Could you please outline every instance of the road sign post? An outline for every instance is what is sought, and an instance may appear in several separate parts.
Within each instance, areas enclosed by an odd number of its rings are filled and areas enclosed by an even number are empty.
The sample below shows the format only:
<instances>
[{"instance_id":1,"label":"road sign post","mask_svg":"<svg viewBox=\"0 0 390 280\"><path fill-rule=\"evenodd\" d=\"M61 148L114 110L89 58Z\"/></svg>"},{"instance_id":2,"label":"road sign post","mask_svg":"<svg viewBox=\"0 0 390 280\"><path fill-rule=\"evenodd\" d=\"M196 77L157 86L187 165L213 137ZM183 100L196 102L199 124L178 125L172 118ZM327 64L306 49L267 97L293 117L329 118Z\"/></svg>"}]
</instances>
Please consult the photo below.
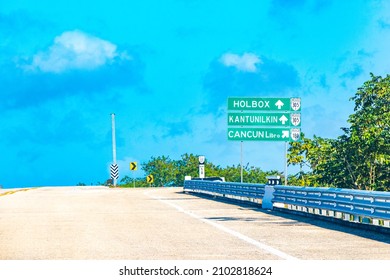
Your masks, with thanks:
<instances>
[{"instance_id":1,"label":"road sign post","mask_svg":"<svg viewBox=\"0 0 390 280\"><path fill-rule=\"evenodd\" d=\"M132 171L136 171L137 169L137 162L130 162L130 170ZM133 172L133 186L135 189L135 176Z\"/></svg>"},{"instance_id":2,"label":"road sign post","mask_svg":"<svg viewBox=\"0 0 390 280\"><path fill-rule=\"evenodd\" d=\"M137 169L137 162L130 162L130 170L132 171L136 171Z\"/></svg>"},{"instance_id":3,"label":"road sign post","mask_svg":"<svg viewBox=\"0 0 390 280\"><path fill-rule=\"evenodd\" d=\"M240 141L240 182L243 183L243 141Z\"/></svg>"},{"instance_id":4,"label":"road sign post","mask_svg":"<svg viewBox=\"0 0 390 280\"><path fill-rule=\"evenodd\" d=\"M146 178L147 184L148 182L151 186L154 181L154 178L152 174L151 174L147 176Z\"/></svg>"},{"instance_id":5,"label":"road sign post","mask_svg":"<svg viewBox=\"0 0 390 280\"><path fill-rule=\"evenodd\" d=\"M205 178L205 156L199 156L199 178Z\"/></svg>"},{"instance_id":6,"label":"road sign post","mask_svg":"<svg viewBox=\"0 0 390 280\"><path fill-rule=\"evenodd\" d=\"M110 176L112 180L113 178L114 186L116 186L116 181L119 177L119 168L117 164L115 163L116 164L111 164L110 167Z\"/></svg>"},{"instance_id":7,"label":"road sign post","mask_svg":"<svg viewBox=\"0 0 390 280\"><path fill-rule=\"evenodd\" d=\"M115 123L115 114L113 113L111 114L112 124L112 148L113 164L110 166L116 169L116 175L115 173L113 178L113 172L111 168L111 177L113 180L113 184L115 188L117 184L117 180L119 177L118 166L116 162L116 142Z\"/></svg>"}]
</instances>

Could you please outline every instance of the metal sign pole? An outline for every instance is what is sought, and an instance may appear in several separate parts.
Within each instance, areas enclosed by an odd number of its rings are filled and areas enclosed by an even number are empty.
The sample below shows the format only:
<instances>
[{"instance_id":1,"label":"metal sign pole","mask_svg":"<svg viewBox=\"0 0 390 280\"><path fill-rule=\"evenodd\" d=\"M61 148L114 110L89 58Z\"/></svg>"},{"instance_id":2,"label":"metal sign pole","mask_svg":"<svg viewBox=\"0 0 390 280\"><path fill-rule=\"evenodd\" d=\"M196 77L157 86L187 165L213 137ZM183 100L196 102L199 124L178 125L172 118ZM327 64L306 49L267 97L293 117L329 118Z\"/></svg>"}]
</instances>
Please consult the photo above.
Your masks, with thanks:
<instances>
[{"instance_id":1,"label":"metal sign pole","mask_svg":"<svg viewBox=\"0 0 390 280\"><path fill-rule=\"evenodd\" d=\"M287 171L288 166L287 161L288 144L288 143L286 140L285 145L285 173L284 171L285 178L284 183L287 187L288 182L287 179L288 176Z\"/></svg>"},{"instance_id":2,"label":"metal sign pole","mask_svg":"<svg viewBox=\"0 0 390 280\"><path fill-rule=\"evenodd\" d=\"M240 173L241 175L240 174L241 179L241 183L243 183L243 141L241 141L240 144L241 144L240 147L241 145L240 150L240 161L241 169Z\"/></svg>"},{"instance_id":3,"label":"metal sign pole","mask_svg":"<svg viewBox=\"0 0 390 280\"><path fill-rule=\"evenodd\" d=\"M134 173L137 169L137 162L130 162L130 170L131 170L133 174L132 173L133 181L133 186L135 189L136 185L135 180L136 182L135 173Z\"/></svg>"},{"instance_id":4,"label":"metal sign pole","mask_svg":"<svg viewBox=\"0 0 390 280\"><path fill-rule=\"evenodd\" d=\"M112 145L113 161L114 166L116 163L116 143L115 126L115 114L113 113L111 114L112 120ZM113 184L115 188L117 185L117 179L115 178L113 178Z\"/></svg>"}]
</instances>

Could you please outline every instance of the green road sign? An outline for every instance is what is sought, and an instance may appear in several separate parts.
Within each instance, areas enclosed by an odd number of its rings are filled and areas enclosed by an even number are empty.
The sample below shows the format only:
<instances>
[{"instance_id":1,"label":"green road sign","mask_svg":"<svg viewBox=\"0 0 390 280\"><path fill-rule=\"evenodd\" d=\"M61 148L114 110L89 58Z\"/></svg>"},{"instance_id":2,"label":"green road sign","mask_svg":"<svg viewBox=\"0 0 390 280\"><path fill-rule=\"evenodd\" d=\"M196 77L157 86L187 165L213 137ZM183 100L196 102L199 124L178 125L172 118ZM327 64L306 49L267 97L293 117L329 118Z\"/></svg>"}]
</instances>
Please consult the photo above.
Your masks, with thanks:
<instances>
[{"instance_id":1,"label":"green road sign","mask_svg":"<svg viewBox=\"0 0 390 280\"><path fill-rule=\"evenodd\" d=\"M301 111L301 98L271 98L249 97L228 97L228 110L245 111Z\"/></svg>"},{"instance_id":2,"label":"green road sign","mask_svg":"<svg viewBox=\"0 0 390 280\"><path fill-rule=\"evenodd\" d=\"M228 140L239 141L295 141L299 140L300 136L300 128L242 128L238 128L228 127Z\"/></svg>"},{"instance_id":3,"label":"green road sign","mask_svg":"<svg viewBox=\"0 0 390 280\"><path fill-rule=\"evenodd\" d=\"M238 112L228 112L228 125L231 126L277 126L292 126L297 127L301 125L301 113L252 113L244 112L246 113Z\"/></svg>"}]
</instances>

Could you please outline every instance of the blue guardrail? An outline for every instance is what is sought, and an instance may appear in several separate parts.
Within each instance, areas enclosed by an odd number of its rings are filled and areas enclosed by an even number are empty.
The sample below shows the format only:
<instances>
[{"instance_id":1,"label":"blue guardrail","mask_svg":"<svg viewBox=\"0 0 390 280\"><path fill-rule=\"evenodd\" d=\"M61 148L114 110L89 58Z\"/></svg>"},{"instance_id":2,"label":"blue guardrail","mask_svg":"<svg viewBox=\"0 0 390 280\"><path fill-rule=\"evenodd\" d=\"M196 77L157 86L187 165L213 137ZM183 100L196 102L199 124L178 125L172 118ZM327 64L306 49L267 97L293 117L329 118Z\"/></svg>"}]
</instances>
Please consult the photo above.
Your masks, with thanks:
<instances>
[{"instance_id":1,"label":"blue guardrail","mask_svg":"<svg viewBox=\"0 0 390 280\"><path fill-rule=\"evenodd\" d=\"M270 209L276 209L281 208L293 211L298 211L341 219L357 223L363 223L390 228L390 192L369 191L345 189L316 187L307 187L287 186L279 185L273 186L262 184L240 183L202 180L186 180L184 183L184 191L187 192L199 193L243 200L261 203L263 208Z\"/></svg>"}]
</instances>

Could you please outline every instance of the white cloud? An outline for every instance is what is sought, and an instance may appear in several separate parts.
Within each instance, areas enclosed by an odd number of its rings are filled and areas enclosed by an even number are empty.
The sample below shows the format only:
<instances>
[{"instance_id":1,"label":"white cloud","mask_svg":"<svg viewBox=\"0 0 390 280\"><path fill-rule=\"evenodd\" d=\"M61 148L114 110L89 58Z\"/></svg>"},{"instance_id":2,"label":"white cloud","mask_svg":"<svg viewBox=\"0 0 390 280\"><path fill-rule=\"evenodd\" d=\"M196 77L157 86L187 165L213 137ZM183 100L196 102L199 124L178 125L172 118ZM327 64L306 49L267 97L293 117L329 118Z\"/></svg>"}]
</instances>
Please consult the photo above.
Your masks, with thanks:
<instances>
[{"instance_id":1,"label":"white cloud","mask_svg":"<svg viewBox=\"0 0 390 280\"><path fill-rule=\"evenodd\" d=\"M32 64L25 68L39 71L46 72L60 73L68 70L81 69L94 69L109 63L113 62L115 58L129 60L131 57L124 52L120 53L117 52L117 46L110 42L77 30L74 31L67 31L56 37L52 46L51 45L47 51L37 53L32 59Z\"/></svg>"},{"instance_id":2,"label":"white cloud","mask_svg":"<svg viewBox=\"0 0 390 280\"><path fill-rule=\"evenodd\" d=\"M238 69L239 70L246 72L255 72L257 71L256 64L261 64L262 62L258 56L252 53L245 53L241 56L236 54L230 53L226 53L220 58L221 63L228 67L234 67Z\"/></svg>"}]
</instances>

